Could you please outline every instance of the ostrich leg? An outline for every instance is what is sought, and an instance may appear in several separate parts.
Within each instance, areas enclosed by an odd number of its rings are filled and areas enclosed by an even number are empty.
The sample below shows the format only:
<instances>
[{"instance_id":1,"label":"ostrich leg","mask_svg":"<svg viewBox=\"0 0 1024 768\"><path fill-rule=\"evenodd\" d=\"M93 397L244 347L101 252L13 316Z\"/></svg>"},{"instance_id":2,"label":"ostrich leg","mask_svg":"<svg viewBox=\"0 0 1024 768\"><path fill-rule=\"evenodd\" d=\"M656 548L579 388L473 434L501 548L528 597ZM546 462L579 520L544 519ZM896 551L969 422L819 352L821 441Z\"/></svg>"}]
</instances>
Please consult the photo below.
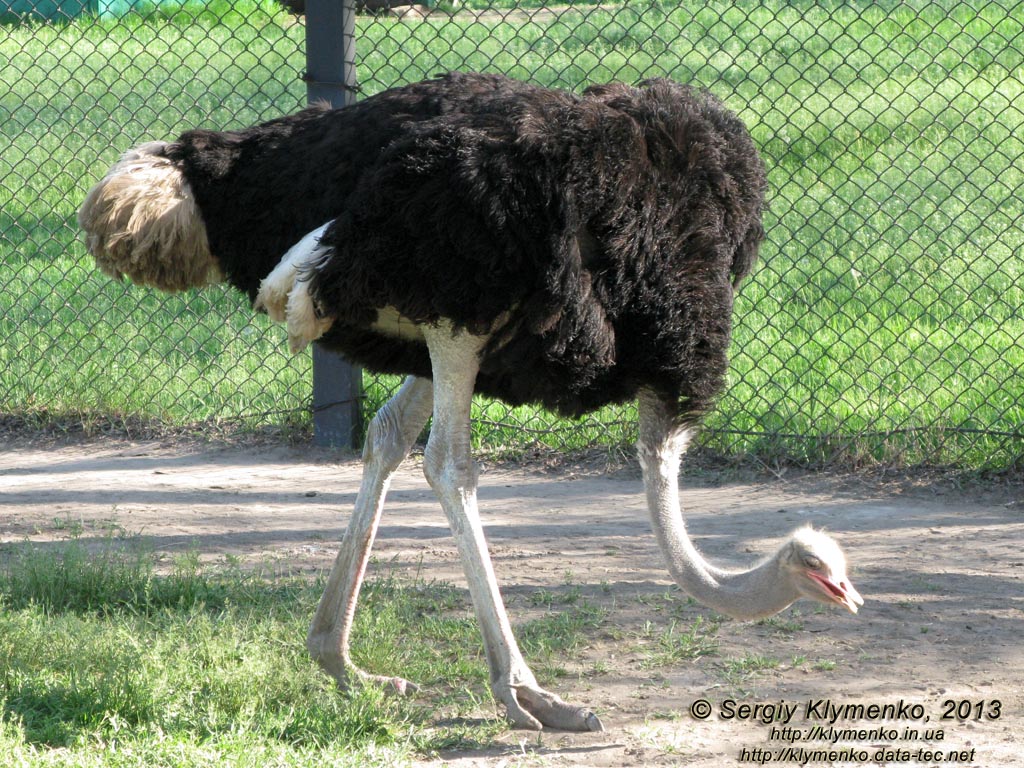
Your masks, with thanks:
<instances>
[{"instance_id":1,"label":"ostrich leg","mask_svg":"<svg viewBox=\"0 0 1024 768\"><path fill-rule=\"evenodd\" d=\"M368 680L389 685L404 694L412 685L401 678L371 676L356 667L349 656L349 638L359 592L391 477L407 454L430 414L432 402L432 386L429 380L409 376L394 397L378 411L369 426L363 452L363 474L353 513L308 634L307 649L324 670L336 679L340 687L346 688L355 680Z\"/></svg>"},{"instance_id":2,"label":"ostrich leg","mask_svg":"<svg viewBox=\"0 0 1024 768\"><path fill-rule=\"evenodd\" d=\"M422 328L430 353L434 385L434 407L432 427L424 458L424 474L441 502L459 551L480 628L490 669L490 684L495 697L505 705L510 718L516 726L537 730L547 727L564 730L591 731L603 730L600 720L588 709L571 705L540 687L518 648L500 593L486 543L476 501L477 469L470 455L470 408L478 365L478 354L486 339L466 334L454 334L449 327L442 326Z\"/></svg>"}]
</instances>

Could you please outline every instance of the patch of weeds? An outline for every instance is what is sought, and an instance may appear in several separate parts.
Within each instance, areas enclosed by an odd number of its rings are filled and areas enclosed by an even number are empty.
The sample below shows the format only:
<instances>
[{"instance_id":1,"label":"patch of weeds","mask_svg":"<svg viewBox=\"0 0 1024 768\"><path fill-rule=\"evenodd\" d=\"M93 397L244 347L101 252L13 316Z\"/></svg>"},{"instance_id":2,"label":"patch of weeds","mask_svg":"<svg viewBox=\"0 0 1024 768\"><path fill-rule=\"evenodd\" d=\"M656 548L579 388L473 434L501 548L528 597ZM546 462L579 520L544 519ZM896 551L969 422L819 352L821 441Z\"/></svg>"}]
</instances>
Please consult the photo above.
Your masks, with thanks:
<instances>
[{"instance_id":1,"label":"patch of weeds","mask_svg":"<svg viewBox=\"0 0 1024 768\"><path fill-rule=\"evenodd\" d=\"M527 622L518 629L517 634L521 648L540 678L563 677L570 673L561 665L566 659L580 652L596 634L607 615L607 611L584 601L578 604Z\"/></svg>"},{"instance_id":2,"label":"patch of weeds","mask_svg":"<svg viewBox=\"0 0 1024 768\"><path fill-rule=\"evenodd\" d=\"M686 608L697 605L696 601L672 587L666 590L653 593L637 595L635 601L657 613L667 613L678 618L682 618Z\"/></svg>"},{"instance_id":3,"label":"patch of weeds","mask_svg":"<svg viewBox=\"0 0 1024 768\"><path fill-rule=\"evenodd\" d=\"M776 669L780 666L779 660L756 654L748 654L740 658L726 660L721 667L722 677L730 684L736 686L764 672Z\"/></svg>"},{"instance_id":4,"label":"patch of weeds","mask_svg":"<svg viewBox=\"0 0 1024 768\"><path fill-rule=\"evenodd\" d=\"M725 661L727 669L743 674L753 674L778 668L780 662L776 659L756 654L749 654L739 659Z\"/></svg>"},{"instance_id":5,"label":"patch of weeds","mask_svg":"<svg viewBox=\"0 0 1024 768\"><path fill-rule=\"evenodd\" d=\"M73 538L77 538L81 536L84 531L84 523L79 519L72 519L68 514L63 517L58 517L53 519L53 530L67 533Z\"/></svg>"},{"instance_id":6,"label":"patch of weeds","mask_svg":"<svg viewBox=\"0 0 1024 768\"><path fill-rule=\"evenodd\" d=\"M570 589L557 591L542 589L534 591L529 594L527 599L530 605L537 607L551 608L557 605L573 605L579 603L582 597L582 593L579 586L572 586Z\"/></svg>"},{"instance_id":7,"label":"patch of weeds","mask_svg":"<svg viewBox=\"0 0 1024 768\"><path fill-rule=\"evenodd\" d=\"M690 747L689 740L684 729L679 728L670 722L679 718L677 716L663 717L655 716L635 730L635 735L642 745L668 755L685 753ZM652 722L652 720L670 721L668 722Z\"/></svg>"},{"instance_id":8,"label":"patch of weeds","mask_svg":"<svg viewBox=\"0 0 1024 768\"><path fill-rule=\"evenodd\" d=\"M780 614L759 620L756 625L767 627L784 634L790 634L798 632L804 628L804 624L801 620L801 615L798 611L794 611L789 616L784 617Z\"/></svg>"},{"instance_id":9,"label":"patch of weeds","mask_svg":"<svg viewBox=\"0 0 1024 768\"><path fill-rule=\"evenodd\" d=\"M678 621L672 621L664 630L657 631L650 622L645 624L641 637L645 644L641 651L645 656L641 666L648 669L658 667L675 665L717 653L718 642L713 633L718 629L717 625L706 626L702 617L697 617L688 628L683 628Z\"/></svg>"}]
</instances>

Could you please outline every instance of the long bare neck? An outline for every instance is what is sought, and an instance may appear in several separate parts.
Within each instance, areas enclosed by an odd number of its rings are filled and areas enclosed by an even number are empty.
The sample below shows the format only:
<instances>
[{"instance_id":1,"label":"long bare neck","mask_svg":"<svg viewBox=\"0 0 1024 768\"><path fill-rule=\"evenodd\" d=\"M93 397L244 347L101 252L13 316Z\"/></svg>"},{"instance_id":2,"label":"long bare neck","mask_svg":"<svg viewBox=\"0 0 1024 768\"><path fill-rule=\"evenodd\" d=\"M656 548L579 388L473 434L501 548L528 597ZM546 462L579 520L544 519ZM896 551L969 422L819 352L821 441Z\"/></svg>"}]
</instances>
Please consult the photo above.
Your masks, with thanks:
<instances>
[{"instance_id":1,"label":"long bare neck","mask_svg":"<svg viewBox=\"0 0 1024 768\"><path fill-rule=\"evenodd\" d=\"M680 458L692 434L691 430L680 427L662 401L652 394L643 393L640 398L640 435L638 449L652 526L672 576L682 589L708 607L738 619L754 619L774 615L796 600L800 595L787 579L780 562L781 551L750 569L736 571L719 568L706 561L690 540L679 505L678 478Z\"/></svg>"}]
</instances>

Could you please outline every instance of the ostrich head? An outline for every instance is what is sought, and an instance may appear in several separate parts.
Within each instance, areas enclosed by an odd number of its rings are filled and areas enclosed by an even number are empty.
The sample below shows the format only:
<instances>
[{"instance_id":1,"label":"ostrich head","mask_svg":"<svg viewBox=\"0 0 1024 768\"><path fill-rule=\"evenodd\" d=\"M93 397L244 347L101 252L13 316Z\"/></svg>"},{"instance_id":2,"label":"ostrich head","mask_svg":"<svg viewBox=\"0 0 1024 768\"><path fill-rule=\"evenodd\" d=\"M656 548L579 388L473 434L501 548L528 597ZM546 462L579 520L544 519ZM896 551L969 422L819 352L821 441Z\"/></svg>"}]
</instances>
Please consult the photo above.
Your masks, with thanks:
<instances>
[{"instance_id":1,"label":"ostrich head","mask_svg":"<svg viewBox=\"0 0 1024 768\"><path fill-rule=\"evenodd\" d=\"M183 174L164 154L166 142L151 142L128 151L88 193L78 213L79 224L85 232L87 247L104 273L119 280L126 276L133 282L172 292L205 285L222 279L221 269L209 249L206 230L196 202Z\"/></svg>"},{"instance_id":2,"label":"ostrich head","mask_svg":"<svg viewBox=\"0 0 1024 768\"><path fill-rule=\"evenodd\" d=\"M840 605L855 614L863 603L862 597L850 582L846 570L846 559L838 544L827 535L808 526L795 531L775 556L780 574L798 596L833 605Z\"/></svg>"},{"instance_id":3,"label":"ostrich head","mask_svg":"<svg viewBox=\"0 0 1024 768\"><path fill-rule=\"evenodd\" d=\"M748 570L733 570L717 567L703 558L687 535L680 516L654 517L655 530L673 577L684 590L708 607L739 620L755 620L775 615L799 599L805 598L831 605L840 605L855 614L864 600L850 582L846 572L846 559L838 544L826 534L808 527L795 531L774 554Z\"/></svg>"},{"instance_id":4,"label":"ostrich head","mask_svg":"<svg viewBox=\"0 0 1024 768\"><path fill-rule=\"evenodd\" d=\"M774 554L747 570L722 569L705 560L690 540L679 516L674 514L664 518L654 517L655 530L671 573L678 584L697 600L721 613L740 620L755 620L775 615L799 599L804 598L831 605L841 606L855 614L864 600L851 584L846 571L846 559L838 544L826 534L808 527L795 531Z\"/></svg>"}]
</instances>

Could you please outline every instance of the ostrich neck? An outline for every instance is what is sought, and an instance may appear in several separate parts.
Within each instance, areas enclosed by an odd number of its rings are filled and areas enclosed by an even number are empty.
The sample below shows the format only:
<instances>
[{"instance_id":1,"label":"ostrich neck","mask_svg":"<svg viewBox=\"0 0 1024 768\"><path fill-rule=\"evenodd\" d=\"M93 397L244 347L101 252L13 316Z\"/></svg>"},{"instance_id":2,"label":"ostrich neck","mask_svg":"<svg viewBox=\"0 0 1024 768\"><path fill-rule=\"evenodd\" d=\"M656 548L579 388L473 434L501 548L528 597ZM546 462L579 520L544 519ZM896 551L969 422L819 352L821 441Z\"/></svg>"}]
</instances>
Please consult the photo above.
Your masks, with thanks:
<instances>
[{"instance_id":1,"label":"ostrich neck","mask_svg":"<svg viewBox=\"0 0 1024 768\"><path fill-rule=\"evenodd\" d=\"M781 565L779 553L748 570L728 570L717 567L706 561L690 540L679 505L678 476L681 455L690 439L691 430L675 427L659 403L641 398L639 455L653 529L672 576L682 589L703 604L733 618L746 620L766 617L778 613L797 599L799 594L788 579Z\"/></svg>"}]
</instances>

